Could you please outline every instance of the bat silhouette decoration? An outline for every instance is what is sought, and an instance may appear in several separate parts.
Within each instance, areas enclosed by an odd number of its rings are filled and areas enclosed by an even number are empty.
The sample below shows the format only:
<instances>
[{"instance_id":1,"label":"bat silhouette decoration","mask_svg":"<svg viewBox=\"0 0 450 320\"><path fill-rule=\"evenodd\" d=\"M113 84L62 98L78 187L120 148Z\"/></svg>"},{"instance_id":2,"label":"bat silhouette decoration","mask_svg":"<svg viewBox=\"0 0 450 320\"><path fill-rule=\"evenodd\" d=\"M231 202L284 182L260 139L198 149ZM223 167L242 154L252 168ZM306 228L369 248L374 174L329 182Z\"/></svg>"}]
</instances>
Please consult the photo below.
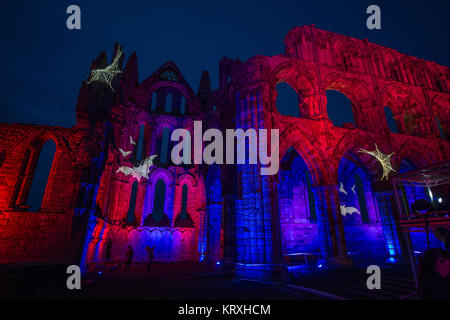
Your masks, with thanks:
<instances>
[{"instance_id":1,"label":"bat silhouette decoration","mask_svg":"<svg viewBox=\"0 0 450 320\"><path fill-rule=\"evenodd\" d=\"M153 159L157 157L157 155L150 155L152 156L146 158L137 166L130 167L124 166L119 167L116 173L122 173L126 176L130 175L140 181L141 177L142 178L148 179L149 168L154 165L153 163Z\"/></svg>"},{"instance_id":2,"label":"bat silhouette decoration","mask_svg":"<svg viewBox=\"0 0 450 320\"><path fill-rule=\"evenodd\" d=\"M350 214L350 215L356 212L356 213L361 214L358 210L357 208L353 207L346 207L345 205L341 205L340 207L341 211L341 213L344 217L345 216L348 214Z\"/></svg>"},{"instance_id":3,"label":"bat silhouette decoration","mask_svg":"<svg viewBox=\"0 0 450 320\"><path fill-rule=\"evenodd\" d=\"M351 189L352 190L355 195L356 193L355 189L356 187L355 183Z\"/></svg>"},{"instance_id":4,"label":"bat silhouette decoration","mask_svg":"<svg viewBox=\"0 0 450 320\"><path fill-rule=\"evenodd\" d=\"M119 148L119 150L123 157L127 157L128 155L132 153L132 151L124 151L123 149Z\"/></svg>"},{"instance_id":5,"label":"bat silhouette decoration","mask_svg":"<svg viewBox=\"0 0 450 320\"><path fill-rule=\"evenodd\" d=\"M345 189L344 188L342 181L340 184L339 192L344 193L346 195L348 195Z\"/></svg>"}]
</instances>

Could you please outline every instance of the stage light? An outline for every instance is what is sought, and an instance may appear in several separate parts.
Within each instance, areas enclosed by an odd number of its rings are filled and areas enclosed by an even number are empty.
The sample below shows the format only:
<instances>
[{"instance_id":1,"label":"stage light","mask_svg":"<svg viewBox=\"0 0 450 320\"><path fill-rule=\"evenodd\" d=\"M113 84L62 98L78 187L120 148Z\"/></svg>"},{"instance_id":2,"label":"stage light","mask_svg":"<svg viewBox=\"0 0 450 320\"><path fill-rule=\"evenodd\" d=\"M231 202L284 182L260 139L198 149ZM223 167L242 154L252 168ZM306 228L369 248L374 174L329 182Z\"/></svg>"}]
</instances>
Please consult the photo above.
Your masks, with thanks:
<instances>
[{"instance_id":1,"label":"stage light","mask_svg":"<svg viewBox=\"0 0 450 320\"><path fill-rule=\"evenodd\" d=\"M433 198L433 194L430 188L428 188L428 192L431 200L435 200Z\"/></svg>"},{"instance_id":2,"label":"stage light","mask_svg":"<svg viewBox=\"0 0 450 320\"><path fill-rule=\"evenodd\" d=\"M316 267L321 268L324 266L321 264L320 264Z\"/></svg>"},{"instance_id":3,"label":"stage light","mask_svg":"<svg viewBox=\"0 0 450 320\"><path fill-rule=\"evenodd\" d=\"M397 260L393 257L389 257L391 258L388 258L388 261L392 263L395 263L396 261Z\"/></svg>"},{"instance_id":4,"label":"stage light","mask_svg":"<svg viewBox=\"0 0 450 320\"><path fill-rule=\"evenodd\" d=\"M443 201L442 197L439 197L438 199L438 203L442 203Z\"/></svg>"}]
</instances>

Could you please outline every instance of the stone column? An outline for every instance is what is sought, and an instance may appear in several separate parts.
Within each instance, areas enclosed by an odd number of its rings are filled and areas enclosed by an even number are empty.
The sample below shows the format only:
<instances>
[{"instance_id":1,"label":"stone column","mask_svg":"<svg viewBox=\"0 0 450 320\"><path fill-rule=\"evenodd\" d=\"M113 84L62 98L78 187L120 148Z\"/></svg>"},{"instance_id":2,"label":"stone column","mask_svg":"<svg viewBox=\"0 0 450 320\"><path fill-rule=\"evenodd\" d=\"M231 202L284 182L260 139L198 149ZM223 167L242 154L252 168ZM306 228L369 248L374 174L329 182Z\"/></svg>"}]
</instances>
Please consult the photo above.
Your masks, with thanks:
<instances>
[{"instance_id":1,"label":"stone column","mask_svg":"<svg viewBox=\"0 0 450 320\"><path fill-rule=\"evenodd\" d=\"M324 258L328 258L346 255L346 247L342 216L340 209L338 185L323 185L313 187L313 191L315 195L317 218L322 255Z\"/></svg>"},{"instance_id":2,"label":"stone column","mask_svg":"<svg viewBox=\"0 0 450 320\"><path fill-rule=\"evenodd\" d=\"M207 243L206 234L207 233L206 226L206 212L203 210L197 210L198 214L199 223L198 230L198 250L200 261L203 261L205 257L206 253L206 241Z\"/></svg>"},{"instance_id":3,"label":"stone column","mask_svg":"<svg viewBox=\"0 0 450 320\"><path fill-rule=\"evenodd\" d=\"M392 256L401 254L403 250L402 251L401 237L400 230L395 215L394 192L391 190L379 191L374 193L378 204L379 214L382 225L383 232L388 252Z\"/></svg>"},{"instance_id":4,"label":"stone column","mask_svg":"<svg viewBox=\"0 0 450 320\"><path fill-rule=\"evenodd\" d=\"M224 194L222 198L223 203L222 210L223 218L224 242L223 246L224 246L223 258L224 268L228 269L232 269L236 260L236 224L235 220L236 206L236 194Z\"/></svg>"}]
</instances>

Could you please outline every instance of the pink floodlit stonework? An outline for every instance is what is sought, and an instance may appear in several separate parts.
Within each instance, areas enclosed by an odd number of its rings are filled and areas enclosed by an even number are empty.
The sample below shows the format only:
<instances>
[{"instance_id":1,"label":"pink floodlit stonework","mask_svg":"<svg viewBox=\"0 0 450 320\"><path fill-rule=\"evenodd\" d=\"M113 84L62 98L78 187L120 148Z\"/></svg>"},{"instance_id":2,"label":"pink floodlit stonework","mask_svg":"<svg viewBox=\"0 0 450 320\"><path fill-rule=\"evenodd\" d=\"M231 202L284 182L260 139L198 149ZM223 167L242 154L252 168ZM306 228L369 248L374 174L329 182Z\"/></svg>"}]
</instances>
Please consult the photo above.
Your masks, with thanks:
<instances>
[{"instance_id":1,"label":"pink floodlit stonework","mask_svg":"<svg viewBox=\"0 0 450 320\"><path fill-rule=\"evenodd\" d=\"M280 264L302 253L321 260L344 256L351 252L363 252L368 260L404 254L404 245L396 220L391 179L393 172L382 180L383 170L377 158L358 150L374 150L375 145L385 154L391 154L390 163L395 171L401 172L406 162L416 169L449 160L450 100L450 68L362 40L318 29L313 26L302 26L290 30L284 39L285 52L272 57L257 55L245 61L223 58L220 62L219 88L212 91L208 72L203 73L198 90L194 91L173 62L168 62L139 84L137 55L117 54L117 44L112 57L117 57L117 75L108 82L94 81L95 70L106 70L108 63L104 52L93 61L91 70L86 69L87 82L82 80L76 110L76 125L70 128L40 125L0 124L0 263L73 263L81 265L84 270L114 259L122 259L129 244L134 248L136 261L146 261L145 246L155 245L155 261L202 261L233 266L236 278L265 280L283 276ZM260 175L261 164L173 164L170 155L173 144L169 135L177 128L187 129L193 135L195 121L202 121L203 130L216 128L223 131L227 128L279 130L279 149L280 169L276 175ZM50 139L56 144L56 151L40 209L30 213L27 199L41 148ZM355 126L334 127L327 114L326 90L336 90L347 96L352 104ZM299 117L283 116L278 111L276 85L282 82L289 84L299 96ZM389 131L384 109L387 105L392 110L399 133ZM119 168L142 168L147 169L139 178ZM418 199L422 195L412 190L405 190ZM144 161L154 154L151 164Z\"/></svg>"}]
</instances>

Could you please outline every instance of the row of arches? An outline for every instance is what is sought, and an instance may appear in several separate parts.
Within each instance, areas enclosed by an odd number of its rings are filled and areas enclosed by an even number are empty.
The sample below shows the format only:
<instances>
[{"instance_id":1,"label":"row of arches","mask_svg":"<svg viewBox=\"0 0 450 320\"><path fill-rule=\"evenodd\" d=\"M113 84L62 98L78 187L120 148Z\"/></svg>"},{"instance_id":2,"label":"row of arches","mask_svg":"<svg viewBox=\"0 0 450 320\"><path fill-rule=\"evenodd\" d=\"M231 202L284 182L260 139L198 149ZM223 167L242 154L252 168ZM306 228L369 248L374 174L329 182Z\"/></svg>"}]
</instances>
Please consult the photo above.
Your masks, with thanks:
<instances>
[{"instance_id":1,"label":"row of arches","mask_svg":"<svg viewBox=\"0 0 450 320\"><path fill-rule=\"evenodd\" d=\"M417 124L422 115L419 110L418 104L411 99L404 100L393 95L390 95L383 101L389 105L385 105L382 111L382 115L384 115L385 126L393 133L416 134L423 134ZM365 113L361 114L347 95L338 90L326 90L326 111L328 119L337 127L354 128L364 126L364 122L368 122L367 118L378 116L369 109ZM279 82L276 87L277 94L276 107L279 114L292 117L310 117L306 114L302 114L303 109L307 108L301 94L300 94L289 84L285 82ZM435 121L439 136L444 139L446 138L444 129L439 118L440 114L436 114L431 117ZM397 105L407 106L411 106L411 110L403 111ZM363 119L357 123L356 115ZM383 126L383 124L378 125Z\"/></svg>"},{"instance_id":2,"label":"row of arches","mask_svg":"<svg viewBox=\"0 0 450 320\"><path fill-rule=\"evenodd\" d=\"M347 250L346 254L354 256L354 261L379 261L399 253L399 245L386 224L389 223L380 205L373 186L374 174L371 168L371 164L365 163L356 157L352 150L348 150L340 159L338 169L338 215L333 217L334 223L341 225L344 235L344 246ZM320 211L319 206L321 194L321 188L312 187L312 172L302 157L292 146L285 153L281 160L278 183L278 194L282 252L285 257L289 256L304 255L320 257L323 253L323 237L330 237L329 230L323 225L329 217L318 217ZM418 169L410 160L405 158L401 163L399 171L403 172ZM409 191L414 193L412 201L426 197L423 190Z\"/></svg>"},{"instance_id":3,"label":"row of arches","mask_svg":"<svg viewBox=\"0 0 450 320\"><path fill-rule=\"evenodd\" d=\"M151 97L150 106L150 110L155 112L166 113L170 113L183 115L187 112L186 105L186 99L182 93L178 89L171 87L161 87L152 93Z\"/></svg>"},{"instance_id":4,"label":"row of arches","mask_svg":"<svg viewBox=\"0 0 450 320\"><path fill-rule=\"evenodd\" d=\"M170 152L175 143L179 143L171 141L171 134L174 129L171 130L169 127L164 125L160 128L154 131L154 136L150 134L149 127L145 124L141 124L139 128L139 132L138 139L134 148L135 161L140 161L151 155L155 154L159 157L154 161L163 165L167 165L171 164L171 159Z\"/></svg>"},{"instance_id":5,"label":"row of arches","mask_svg":"<svg viewBox=\"0 0 450 320\"><path fill-rule=\"evenodd\" d=\"M128 224L138 224L144 226L161 226L168 227L172 225L171 220L171 213L166 212L167 208L172 206L168 205L167 201L173 201L170 196L168 188L164 179L159 178L154 185L153 198L151 203L146 202L151 208L151 212L146 215L143 213L138 214L136 204L137 200L139 183L135 180L132 184L127 215L126 220ZM180 209L174 221L174 227L193 227L193 221L188 212L188 201L191 201L188 190L188 184L184 183L181 188L181 198ZM141 217L141 221L137 223L136 219L137 215Z\"/></svg>"}]
</instances>

